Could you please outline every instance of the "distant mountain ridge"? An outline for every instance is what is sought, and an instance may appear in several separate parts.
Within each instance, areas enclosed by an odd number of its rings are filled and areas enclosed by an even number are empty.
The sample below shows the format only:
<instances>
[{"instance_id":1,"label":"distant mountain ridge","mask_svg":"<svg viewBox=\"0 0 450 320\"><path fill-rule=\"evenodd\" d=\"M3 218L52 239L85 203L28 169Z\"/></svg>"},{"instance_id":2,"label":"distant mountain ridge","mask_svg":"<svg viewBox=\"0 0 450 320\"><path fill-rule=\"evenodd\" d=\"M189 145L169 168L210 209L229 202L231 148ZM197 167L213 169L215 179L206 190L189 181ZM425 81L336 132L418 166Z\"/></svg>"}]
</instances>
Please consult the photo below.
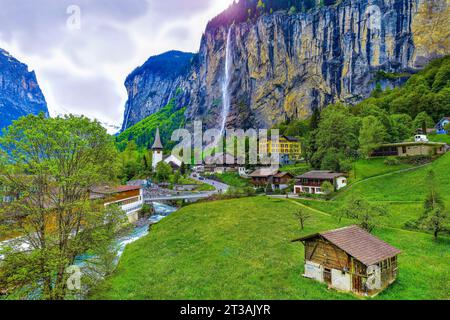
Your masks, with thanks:
<instances>
[{"instance_id":1,"label":"distant mountain ridge","mask_svg":"<svg viewBox=\"0 0 450 320\"><path fill-rule=\"evenodd\" d=\"M42 112L47 116L49 115L45 98L38 84L36 76L34 71L29 71L27 65L19 61L6 51L0 48L0 130L10 125L15 120L23 116L30 114L38 114Z\"/></svg>"}]
</instances>

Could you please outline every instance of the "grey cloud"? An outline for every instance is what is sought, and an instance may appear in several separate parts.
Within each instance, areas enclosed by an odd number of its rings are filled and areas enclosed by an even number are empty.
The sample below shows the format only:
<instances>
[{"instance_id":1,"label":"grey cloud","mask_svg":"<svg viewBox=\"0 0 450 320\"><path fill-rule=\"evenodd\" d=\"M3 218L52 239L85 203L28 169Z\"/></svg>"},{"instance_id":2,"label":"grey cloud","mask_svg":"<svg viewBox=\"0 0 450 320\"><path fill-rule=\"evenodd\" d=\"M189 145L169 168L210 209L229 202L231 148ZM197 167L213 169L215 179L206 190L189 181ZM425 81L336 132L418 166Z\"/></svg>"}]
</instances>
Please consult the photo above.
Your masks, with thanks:
<instances>
[{"instance_id":1,"label":"grey cloud","mask_svg":"<svg viewBox=\"0 0 450 320\"><path fill-rule=\"evenodd\" d=\"M65 53L72 58L73 62L78 65L85 68L92 67L92 63L119 63L133 58L135 51L135 45L127 33L114 27L105 25L103 26L90 26L82 29L67 40L62 47Z\"/></svg>"},{"instance_id":2,"label":"grey cloud","mask_svg":"<svg viewBox=\"0 0 450 320\"><path fill-rule=\"evenodd\" d=\"M122 117L121 111L118 107L121 103L121 98L115 89L114 83L107 78L102 76L86 77L78 77L71 74L67 74L59 70L48 70L43 72L44 76L52 79L52 91L55 98L59 104L58 108L69 110L77 114L83 114L96 115L99 119L112 121L116 121Z\"/></svg>"},{"instance_id":3,"label":"grey cloud","mask_svg":"<svg viewBox=\"0 0 450 320\"><path fill-rule=\"evenodd\" d=\"M82 22L89 21L90 23L99 25L117 22L120 23L125 23L145 15L148 9L148 2L145 0L74 0L0 0L0 34L5 41L13 39L18 42L19 47L25 51L34 53L60 45L62 41L67 34L66 22L69 17L67 13L67 8L71 5L76 5L80 7Z\"/></svg>"}]
</instances>

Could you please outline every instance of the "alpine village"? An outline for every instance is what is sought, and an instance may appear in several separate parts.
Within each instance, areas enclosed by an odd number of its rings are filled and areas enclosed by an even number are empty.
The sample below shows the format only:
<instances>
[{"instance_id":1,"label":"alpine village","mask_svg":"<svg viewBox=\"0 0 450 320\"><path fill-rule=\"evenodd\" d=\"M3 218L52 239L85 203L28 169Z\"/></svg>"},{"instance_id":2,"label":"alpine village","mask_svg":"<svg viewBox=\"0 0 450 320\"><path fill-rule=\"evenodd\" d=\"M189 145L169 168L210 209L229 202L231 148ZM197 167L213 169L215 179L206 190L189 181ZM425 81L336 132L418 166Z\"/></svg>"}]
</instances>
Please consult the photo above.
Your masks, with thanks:
<instances>
[{"instance_id":1,"label":"alpine village","mask_svg":"<svg viewBox=\"0 0 450 320\"><path fill-rule=\"evenodd\" d=\"M0 194L0 300L162 300L166 299L247 300L450 300L450 2L445 0L239 0L208 22L197 53L170 51L153 57L132 72L125 81L128 94L122 129L115 135L108 134L100 122L76 115L50 117L36 74L6 51L0 49ZM172 152L178 143L173 137L176 129L193 133L199 120L201 130L218 129L222 135L230 128L267 130L269 138L256 141L257 162L250 164L251 138L245 138L243 157L223 139L226 149L193 149L191 158ZM262 153L278 156L277 166L261 162ZM375 7L383 20L378 27L372 25L376 13ZM78 271L82 279L72 282Z\"/></svg>"}]
</instances>

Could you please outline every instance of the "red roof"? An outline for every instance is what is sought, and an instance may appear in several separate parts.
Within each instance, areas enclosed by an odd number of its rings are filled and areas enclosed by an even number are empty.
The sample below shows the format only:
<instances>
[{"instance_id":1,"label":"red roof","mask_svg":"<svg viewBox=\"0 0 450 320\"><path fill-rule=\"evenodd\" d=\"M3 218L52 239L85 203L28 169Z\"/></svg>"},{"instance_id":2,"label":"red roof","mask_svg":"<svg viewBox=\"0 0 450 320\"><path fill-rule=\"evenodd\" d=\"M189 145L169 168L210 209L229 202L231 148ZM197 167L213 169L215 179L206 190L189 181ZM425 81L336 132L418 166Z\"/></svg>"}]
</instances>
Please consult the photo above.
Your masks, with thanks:
<instances>
[{"instance_id":1,"label":"red roof","mask_svg":"<svg viewBox=\"0 0 450 320\"><path fill-rule=\"evenodd\" d=\"M401 253L401 251L372 235L358 226L351 226L343 228L311 235L297 240L295 241L302 241L311 239L316 237L321 236L341 249L364 264L369 266L393 257Z\"/></svg>"}]
</instances>

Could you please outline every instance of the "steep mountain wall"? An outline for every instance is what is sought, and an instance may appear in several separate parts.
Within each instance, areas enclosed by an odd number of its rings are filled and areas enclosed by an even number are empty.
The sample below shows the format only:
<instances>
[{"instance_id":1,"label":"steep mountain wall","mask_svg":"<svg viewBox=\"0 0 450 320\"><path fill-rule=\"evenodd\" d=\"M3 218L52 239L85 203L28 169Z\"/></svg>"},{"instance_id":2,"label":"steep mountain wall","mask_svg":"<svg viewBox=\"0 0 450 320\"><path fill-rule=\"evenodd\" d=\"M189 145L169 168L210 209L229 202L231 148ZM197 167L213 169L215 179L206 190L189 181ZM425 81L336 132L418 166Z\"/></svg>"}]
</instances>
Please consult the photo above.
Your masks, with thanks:
<instances>
[{"instance_id":1,"label":"steep mountain wall","mask_svg":"<svg viewBox=\"0 0 450 320\"><path fill-rule=\"evenodd\" d=\"M0 129L4 128L11 124L13 120L15 120L22 116L30 114L38 114L43 111L48 116L47 104L38 84L34 71L29 72L27 66L16 59L3 49L0 49Z\"/></svg>"},{"instance_id":2,"label":"steep mountain wall","mask_svg":"<svg viewBox=\"0 0 450 320\"><path fill-rule=\"evenodd\" d=\"M189 123L196 119L201 119L207 127L220 127L223 105L227 36L230 30L231 51L230 82L226 87L231 97L230 110L226 120L228 126L243 127L268 127L288 119L308 117L314 108L320 108L334 102L356 103L370 95L378 81L384 86L395 86L405 80L404 76L420 69L431 59L448 54L450 50L450 31L449 16L450 0L349 0L299 13L279 11L249 19L245 22L236 23L229 14L209 25L203 36L199 52L192 60L191 69L171 84L182 92L178 107L187 107L186 115ZM397 76L380 79L380 70ZM172 94L165 93L164 101Z\"/></svg>"},{"instance_id":3,"label":"steep mountain wall","mask_svg":"<svg viewBox=\"0 0 450 320\"><path fill-rule=\"evenodd\" d=\"M183 82L190 67L193 54L176 51L171 51L158 56L152 57L142 66L138 68L131 74L127 77L125 84L128 94L128 100L126 104L124 120L122 131L130 127L149 116L157 112L169 103L169 102L176 94L177 89L181 88Z\"/></svg>"}]
</instances>

